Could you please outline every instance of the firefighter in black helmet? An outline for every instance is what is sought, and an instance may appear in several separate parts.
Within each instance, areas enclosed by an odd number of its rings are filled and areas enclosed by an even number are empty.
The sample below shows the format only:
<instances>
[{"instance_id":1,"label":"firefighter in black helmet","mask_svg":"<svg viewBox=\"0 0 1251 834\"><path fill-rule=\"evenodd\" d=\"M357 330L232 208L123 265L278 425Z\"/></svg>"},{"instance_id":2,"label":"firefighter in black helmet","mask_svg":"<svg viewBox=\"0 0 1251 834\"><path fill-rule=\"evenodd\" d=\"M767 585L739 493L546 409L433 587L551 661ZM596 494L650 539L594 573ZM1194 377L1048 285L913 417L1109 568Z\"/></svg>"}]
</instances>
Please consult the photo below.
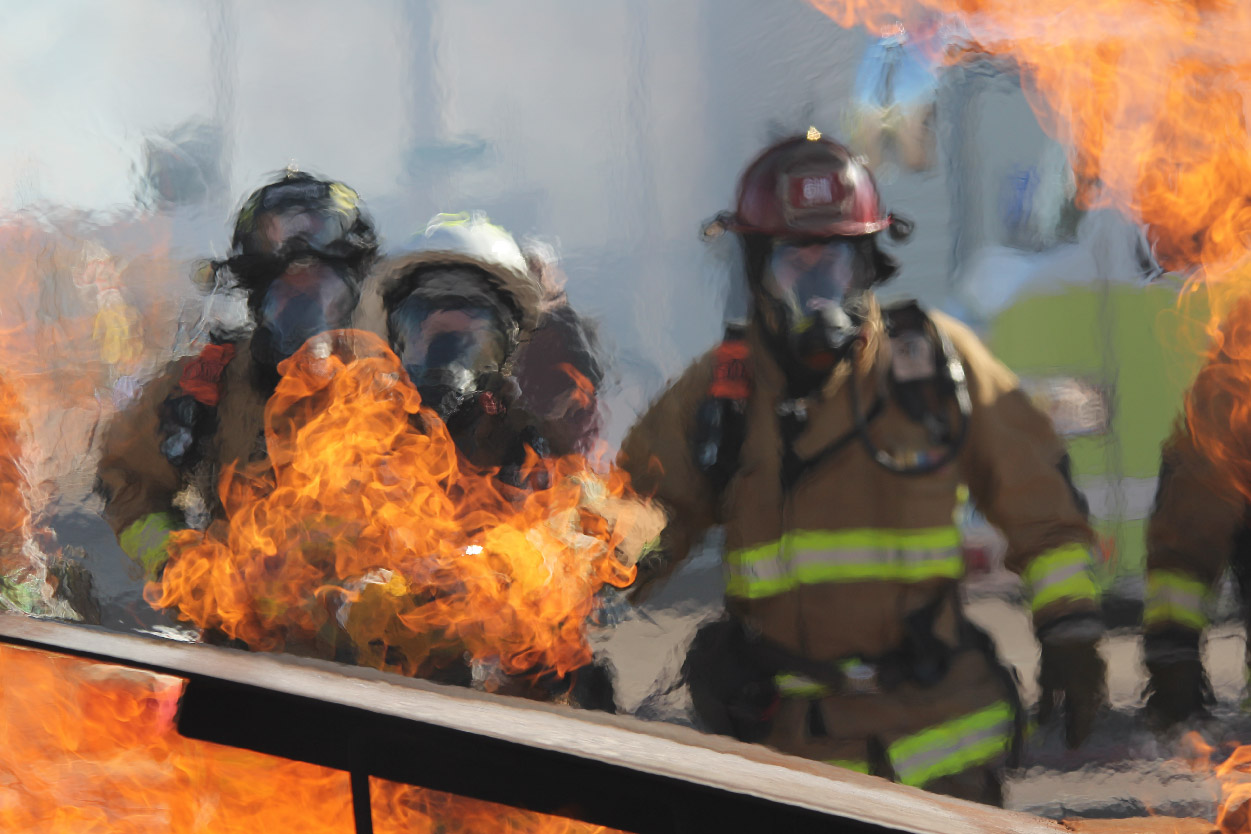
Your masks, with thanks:
<instances>
[{"instance_id":1,"label":"firefighter in black helmet","mask_svg":"<svg viewBox=\"0 0 1251 834\"><path fill-rule=\"evenodd\" d=\"M253 328L245 333L213 333L199 355L178 359L147 385L139 399L107 428L96 487L105 499L104 514L128 555L142 566L149 579L159 576L167 557L165 544L171 530L203 525L219 513L217 481L225 466L264 458L263 409L278 380L277 366L307 340L327 331L350 326L363 278L376 256L378 245L372 221L356 192L343 183L289 170L253 193L238 211L228 259L211 263L217 287L236 287L245 294Z\"/></svg>"}]
</instances>

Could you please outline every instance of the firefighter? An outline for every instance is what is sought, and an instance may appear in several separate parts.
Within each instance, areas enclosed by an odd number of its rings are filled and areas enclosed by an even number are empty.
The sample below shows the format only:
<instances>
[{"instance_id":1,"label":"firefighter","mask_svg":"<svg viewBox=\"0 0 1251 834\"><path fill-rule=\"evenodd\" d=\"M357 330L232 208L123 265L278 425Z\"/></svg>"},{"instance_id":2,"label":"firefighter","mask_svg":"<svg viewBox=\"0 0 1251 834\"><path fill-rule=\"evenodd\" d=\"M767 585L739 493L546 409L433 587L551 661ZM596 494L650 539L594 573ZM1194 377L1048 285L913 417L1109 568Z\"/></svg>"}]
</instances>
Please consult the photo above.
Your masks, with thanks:
<instances>
[{"instance_id":1,"label":"firefighter","mask_svg":"<svg viewBox=\"0 0 1251 834\"><path fill-rule=\"evenodd\" d=\"M1206 628L1212 593L1228 567L1233 570L1245 619L1251 624L1251 532L1247 500L1223 468L1197 445L1192 430L1207 431L1214 444L1241 450L1244 442L1227 432L1233 423L1230 392L1243 384L1234 358L1244 354L1230 340L1240 338L1242 329L1226 325L1215 354L1198 374L1187 396L1188 409L1163 444L1157 490L1147 529L1146 590L1143 618L1143 651L1148 674L1146 710L1148 721L1159 730L1191 719L1206 718L1215 698L1201 658L1201 638ZM1243 321L1251 311L1251 302L1243 301L1229 321ZM1251 646L1246 661L1251 670Z\"/></svg>"},{"instance_id":2,"label":"firefighter","mask_svg":"<svg viewBox=\"0 0 1251 834\"><path fill-rule=\"evenodd\" d=\"M544 486L525 474L527 455L564 455L588 444L585 432L556 428L572 412L594 407L593 390L571 407L571 391L582 391L603 374L576 315L546 291L533 261L527 259L511 234L479 213L437 215L405 252L385 259L367 281L356 316L357 328L377 333L388 341L426 405L444 422L462 459L480 471L494 470L501 481L517 489ZM515 678L457 659L433 658L440 668L423 668L418 674L445 682L466 685L489 675L493 690L540 699L566 696L576 705L614 710L611 678L607 666L599 663L560 679L552 674ZM374 656L375 647L359 647L364 662L380 666L406 666L402 646L393 646ZM529 376L538 391L527 398L515 375L518 359L528 356ZM347 631L354 632L352 619L368 605L368 587L345 617ZM546 332L550 338L528 354L535 332ZM595 424L583 418L582 429Z\"/></svg>"},{"instance_id":3,"label":"firefighter","mask_svg":"<svg viewBox=\"0 0 1251 834\"><path fill-rule=\"evenodd\" d=\"M562 298L546 290L535 262L527 258L511 235L479 213L439 214L406 252L387 259L370 279L358 311L358 326L387 338L428 406L444 421L464 458L481 469L501 467L501 476L515 479L528 447L541 455L561 455L587 448L596 431L594 391L604 376L588 328Z\"/></svg>"},{"instance_id":4,"label":"firefighter","mask_svg":"<svg viewBox=\"0 0 1251 834\"><path fill-rule=\"evenodd\" d=\"M140 397L110 424L104 440L96 487L104 499L103 515L119 537L121 548L155 580L167 559L166 542L172 530L203 526L221 514L217 488L219 475L230 465L264 459L263 410L279 379L277 364L294 353L309 337L349 325L359 297L361 284L377 252L377 241L373 223L355 191L343 184L290 170L253 193L238 212L228 259L211 265L218 284L242 290L253 322L250 333L214 333L199 355L177 360L145 387Z\"/></svg>"},{"instance_id":5,"label":"firefighter","mask_svg":"<svg viewBox=\"0 0 1251 834\"><path fill-rule=\"evenodd\" d=\"M736 212L722 215L704 231L731 230L739 239L752 301L750 318L670 385L628 433L620 458L641 494L653 495L670 511L657 556L643 560L636 599L680 561L706 527L724 524L727 618L699 630L684 666L698 720L708 729L938 792L994 804L1002 802L999 766L1014 749L1024 726L1013 676L996 660L990 639L965 619L957 587L964 571L953 515L961 483L1008 539L1007 565L1022 575L1042 651L1040 719L1062 714L1069 746L1081 743L1106 697L1105 668L1096 647L1104 631L1089 547L1093 535L1067 475L1066 452L1047 420L1021 392L1014 377L958 322L910 303L882 310L872 290L898 267L878 244L882 231L903 239L912 224L881 211L874 179L858 158L814 130L768 148L750 164L739 183Z\"/></svg>"}]
</instances>

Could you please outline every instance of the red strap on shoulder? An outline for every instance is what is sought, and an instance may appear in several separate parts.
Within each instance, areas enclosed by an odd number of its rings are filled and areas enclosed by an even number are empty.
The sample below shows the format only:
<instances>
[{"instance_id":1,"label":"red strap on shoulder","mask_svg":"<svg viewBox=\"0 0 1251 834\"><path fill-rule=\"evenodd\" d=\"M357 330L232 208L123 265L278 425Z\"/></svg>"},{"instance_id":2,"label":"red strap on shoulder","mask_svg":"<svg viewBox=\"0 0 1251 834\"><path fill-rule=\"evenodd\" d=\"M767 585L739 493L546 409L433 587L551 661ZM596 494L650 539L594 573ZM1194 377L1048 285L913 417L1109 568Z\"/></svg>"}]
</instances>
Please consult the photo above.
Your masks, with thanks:
<instances>
[{"instance_id":1,"label":"red strap on shoulder","mask_svg":"<svg viewBox=\"0 0 1251 834\"><path fill-rule=\"evenodd\" d=\"M179 381L179 388L199 402L212 407L216 406L220 399L220 382L225 369L235 354L235 345L231 343L207 345L197 357L185 366Z\"/></svg>"},{"instance_id":2,"label":"red strap on shoulder","mask_svg":"<svg viewBox=\"0 0 1251 834\"><path fill-rule=\"evenodd\" d=\"M735 400L747 400L750 394L750 372L748 364L749 350L747 342L741 339L726 339L719 344L714 352L714 374L708 393L717 398Z\"/></svg>"}]
</instances>

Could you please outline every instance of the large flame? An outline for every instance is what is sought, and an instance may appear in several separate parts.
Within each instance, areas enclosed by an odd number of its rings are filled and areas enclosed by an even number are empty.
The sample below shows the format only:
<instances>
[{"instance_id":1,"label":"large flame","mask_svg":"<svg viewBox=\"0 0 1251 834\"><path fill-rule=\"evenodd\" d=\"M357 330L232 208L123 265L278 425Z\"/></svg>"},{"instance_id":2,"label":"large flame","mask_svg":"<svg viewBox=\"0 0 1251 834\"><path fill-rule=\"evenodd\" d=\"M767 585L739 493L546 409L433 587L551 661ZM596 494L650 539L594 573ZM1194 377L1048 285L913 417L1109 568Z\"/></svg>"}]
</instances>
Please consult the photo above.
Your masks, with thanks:
<instances>
[{"instance_id":1,"label":"large flame","mask_svg":"<svg viewBox=\"0 0 1251 834\"><path fill-rule=\"evenodd\" d=\"M0 514L0 604L34 614L79 618L64 599L56 599L58 582L72 574L82 583L83 567L62 554L46 521L60 499L81 500L92 486L81 474L88 469L97 427L137 386L136 379L153 359L144 335L166 335L155 321L172 319L162 301L150 302L146 317L125 301L125 294L174 273L163 256L165 248L157 239L138 267L96 244L72 235L73 228L87 228L84 222L67 222L63 228L22 216L0 222L0 263L4 263L3 297L0 303L0 496L4 498Z\"/></svg>"},{"instance_id":2,"label":"large flame","mask_svg":"<svg viewBox=\"0 0 1251 834\"><path fill-rule=\"evenodd\" d=\"M1187 301L1198 299L1196 314L1204 318L1224 366L1197 385L1187 404L1191 432L1200 448L1216 463L1232 488L1251 498L1251 446L1237 439L1250 436L1251 342L1239 301L1249 292L1251 231L1251 147L1244 116L1251 70L1245 50L1251 36L1251 5L1235 0L959 0L809 0L845 27L861 24L880 28L941 18L955 35L947 59L955 62L970 54L1002 55L1019 65L1024 89L1044 129L1066 146L1077 181L1079 206L1111 207L1146 225L1157 259L1167 267L1189 274ZM1220 411L1201 399L1215 393L1230 407Z\"/></svg>"},{"instance_id":3,"label":"large flame","mask_svg":"<svg viewBox=\"0 0 1251 834\"><path fill-rule=\"evenodd\" d=\"M146 590L151 604L172 609L201 628L220 631L256 649L342 653L345 640L361 663L422 675L469 654L475 660L498 663L507 674L569 673L592 659L583 626L604 583L624 587L635 574L615 553L630 525L631 502L616 499L628 489L623 473L597 473L582 457L529 461L525 474L534 489L512 489L488 472L475 472L458 460L454 443L437 416L423 407L394 354L374 335L342 331L312 342L281 366L283 377L265 411L265 437L270 461L224 474L220 489L226 517L204 532L175 533L163 579Z\"/></svg>"},{"instance_id":4,"label":"large flame","mask_svg":"<svg viewBox=\"0 0 1251 834\"><path fill-rule=\"evenodd\" d=\"M6 832L146 834L158 832L351 831L352 825L349 779L344 773L181 738L172 724L183 684L182 680L28 650L0 647L0 663L6 671L0 689L0 725L4 729L0 750L0 829Z\"/></svg>"},{"instance_id":5,"label":"large flame","mask_svg":"<svg viewBox=\"0 0 1251 834\"><path fill-rule=\"evenodd\" d=\"M1214 0L1093 0L1079 4L1062 0L810 0L845 27L861 24L881 29L942 16L953 30L968 33L964 49L952 49L948 59L958 60L971 50L1011 58L1021 69L1026 92L1045 129L1069 148L1082 206L1112 206L1149 225L1158 255L1171 267L1183 269L1202 264L1223 270L1245 255L1251 219L1245 196L1251 183L1251 149L1243 117L1243 94L1251 69L1245 59L1245 44L1251 32L1251 10L1243 3Z\"/></svg>"},{"instance_id":6,"label":"large flame","mask_svg":"<svg viewBox=\"0 0 1251 834\"><path fill-rule=\"evenodd\" d=\"M0 689L0 829L8 834L250 834L261 831L320 833L353 831L350 785L347 773L184 738L175 731L174 718L183 687L180 679L23 649L0 646L0 663L6 671ZM601 834L605 828L393 783L375 782L371 791L375 829L382 834L420 834L509 831L542 834Z\"/></svg>"},{"instance_id":7,"label":"large flame","mask_svg":"<svg viewBox=\"0 0 1251 834\"><path fill-rule=\"evenodd\" d=\"M1023 87L1044 129L1066 147L1077 182L1077 203L1085 208L1110 207L1145 225L1157 259L1166 267L1189 274L1185 305L1205 318L1212 341L1208 361L1186 398L1186 422L1198 448L1211 460L1230 495L1251 499L1251 261L1251 144L1244 116L1251 76L1247 45L1251 40L1251 3L1233 0L809 0L845 27L861 24L879 28L942 18L955 36L947 58L955 62L970 54L1002 55L1020 67ZM1241 747L1216 770L1228 787L1217 821L1222 832L1251 832L1251 788L1245 782L1251 747ZM1208 761L1210 747L1195 755Z\"/></svg>"}]
</instances>

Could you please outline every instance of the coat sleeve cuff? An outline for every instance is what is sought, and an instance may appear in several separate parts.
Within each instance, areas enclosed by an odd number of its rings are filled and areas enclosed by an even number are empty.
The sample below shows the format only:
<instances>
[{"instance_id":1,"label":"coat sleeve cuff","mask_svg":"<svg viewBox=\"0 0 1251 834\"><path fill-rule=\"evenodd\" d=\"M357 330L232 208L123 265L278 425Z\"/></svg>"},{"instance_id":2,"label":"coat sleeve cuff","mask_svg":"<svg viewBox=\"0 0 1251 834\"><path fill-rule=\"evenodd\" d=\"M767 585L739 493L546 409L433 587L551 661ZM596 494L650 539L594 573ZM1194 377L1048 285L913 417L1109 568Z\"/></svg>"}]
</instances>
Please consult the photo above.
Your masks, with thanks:
<instances>
[{"instance_id":1,"label":"coat sleeve cuff","mask_svg":"<svg viewBox=\"0 0 1251 834\"><path fill-rule=\"evenodd\" d=\"M1031 559L1021 576L1036 625L1056 617L1085 612L1093 612L1099 609L1100 587L1094 575L1093 560L1086 545L1074 543L1044 551Z\"/></svg>"},{"instance_id":2,"label":"coat sleeve cuff","mask_svg":"<svg viewBox=\"0 0 1251 834\"><path fill-rule=\"evenodd\" d=\"M1159 631L1175 627L1201 632L1209 623L1205 608L1211 591L1207 583L1185 572L1156 569L1149 569L1147 573L1147 585L1143 617L1144 630Z\"/></svg>"}]
</instances>

